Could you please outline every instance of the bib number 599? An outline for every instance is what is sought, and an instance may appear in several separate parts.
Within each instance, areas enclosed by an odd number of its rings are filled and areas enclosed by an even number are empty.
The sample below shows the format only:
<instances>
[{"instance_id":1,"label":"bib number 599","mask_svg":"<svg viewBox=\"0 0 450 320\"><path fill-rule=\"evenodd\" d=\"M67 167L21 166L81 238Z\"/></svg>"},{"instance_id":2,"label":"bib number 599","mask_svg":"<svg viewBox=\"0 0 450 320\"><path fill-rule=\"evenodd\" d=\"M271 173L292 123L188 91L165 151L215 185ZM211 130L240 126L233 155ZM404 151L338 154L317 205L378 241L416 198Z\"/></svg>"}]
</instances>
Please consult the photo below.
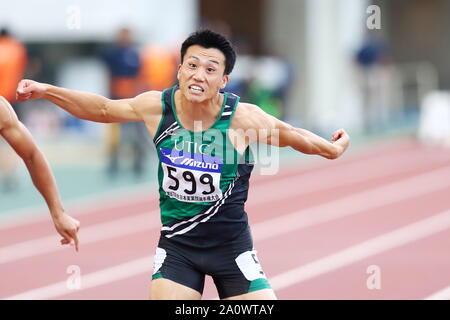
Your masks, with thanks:
<instances>
[{"instance_id":1,"label":"bib number 599","mask_svg":"<svg viewBox=\"0 0 450 320\"><path fill-rule=\"evenodd\" d=\"M197 183L196 178L192 172L187 170L183 171L181 175L184 180L182 184L186 187L182 190L188 195L193 195L197 193ZM202 190L201 193L203 195L209 195L215 192L214 181L213 176L207 173L203 173L198 179L202 185L209 186L209 190ZM167 188L177 192L180 187L180 181L177 177L177 169L171 166L167 166L167 170L168 176L174 183Z\"/></svg>"}]
</instances>

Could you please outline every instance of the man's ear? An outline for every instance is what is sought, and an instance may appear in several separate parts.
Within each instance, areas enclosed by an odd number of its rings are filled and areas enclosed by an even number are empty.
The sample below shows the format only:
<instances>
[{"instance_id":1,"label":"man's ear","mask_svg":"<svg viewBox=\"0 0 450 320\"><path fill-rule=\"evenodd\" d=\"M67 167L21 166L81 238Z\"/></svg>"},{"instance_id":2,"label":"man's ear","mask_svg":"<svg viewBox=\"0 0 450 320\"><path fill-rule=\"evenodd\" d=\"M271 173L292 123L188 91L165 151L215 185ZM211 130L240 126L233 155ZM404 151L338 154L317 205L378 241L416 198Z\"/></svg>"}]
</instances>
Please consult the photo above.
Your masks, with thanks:
<instances>
[{"instance_id":1,"label":"man's ear","mask_svg":"<svg viewBox=\"0 0 450 320\"><path fill-rule=\"evenodd\" d=\"M222 80L223 80L222 82L221 89L224 89L226 86L229 80L229 75L224 75Z\"/></svg>"},{"instance_id":2,"label":"man's ear","mask_svg":"<svg viewBox=\"0 0 450 320\"><path fill-rule=\"evenodd\" d=\"M179 81L181 66L183 65L181 64L178 65L177 76L177 80Z\"/></svg>"}]
</instances>

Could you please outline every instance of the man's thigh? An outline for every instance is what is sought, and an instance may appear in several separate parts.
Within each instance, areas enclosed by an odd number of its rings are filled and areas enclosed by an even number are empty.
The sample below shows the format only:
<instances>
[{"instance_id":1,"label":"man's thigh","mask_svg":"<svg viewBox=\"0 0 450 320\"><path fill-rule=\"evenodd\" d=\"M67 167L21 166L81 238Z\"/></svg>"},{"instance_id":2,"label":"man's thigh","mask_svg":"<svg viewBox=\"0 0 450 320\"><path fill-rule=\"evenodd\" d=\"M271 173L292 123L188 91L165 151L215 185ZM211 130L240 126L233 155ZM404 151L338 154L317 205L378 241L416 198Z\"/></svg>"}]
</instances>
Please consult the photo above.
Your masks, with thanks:
<instances>
[{"instance_id":1,"label":"man's thigh","mask_svg":"<svg viewBox=\"0 0 450 320\"><path fill-rule=\"evenodd\" d=\"M201 293L193 289L175 282L171 280L167 279L159 278L152 281L150 292L150 299L153 300L201 300Z\"/></svg>"},{"instance_id":2,"label":"man's thigh","mask_svg":"<svg viewBox=\"0 0 450 320\"><path fill-rule=\"evenodd\" d=\"M220 299L234 298L239 299L274 299L276 298L257 257L257 251L244 245L234 244L230 253L224 248L216 251L215 259L211 261L211 265L215 267L216 272L211 273L215 284L219 294Z\"/></svg>"},{"instance_id":3,"label":"man's thigh","mask_svg":"<svg viewBox=\"0 0 450 320\"><path fill-rule=\"evenodd\" d=\"M261 290L260 290L244 294L226 298L223 300L276 300L277 298L273 290L271 289L263 289Z\"/></svg>"},{"instance_id":4,"label":"man's thigh","mask_svg":"<svg viewBox=\"0 0 450 320\"><path fill-rule=\"evenodd\" d=\"M205 274L197 268L195 261L200 260L199 254L194 249L178 245L165 239L160 239L154 258L154 266L150 296L151 299L163 299L167 300L178 299L200 299L204 288Z\"/></svg>"}]
</instances>

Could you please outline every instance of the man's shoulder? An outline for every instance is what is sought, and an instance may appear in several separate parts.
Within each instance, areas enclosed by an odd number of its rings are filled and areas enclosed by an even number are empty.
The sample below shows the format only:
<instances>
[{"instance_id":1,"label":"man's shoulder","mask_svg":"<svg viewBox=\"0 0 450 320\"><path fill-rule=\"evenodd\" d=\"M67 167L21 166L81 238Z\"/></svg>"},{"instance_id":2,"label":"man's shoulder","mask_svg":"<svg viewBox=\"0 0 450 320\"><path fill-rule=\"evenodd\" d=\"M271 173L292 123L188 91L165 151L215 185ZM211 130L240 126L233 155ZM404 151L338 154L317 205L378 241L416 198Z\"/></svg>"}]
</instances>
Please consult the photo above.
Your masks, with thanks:
<instances>
[{"instance_id":1,"label":"man's shoulder","mask_svg":"<svg viewBox=\"0 0 450 320\"><path fill-rule=\"evenodd\" d=\"M236 108L236 114L241 113L239 114L246 115L253 112L259 112L260 109L261 111L260 107L254 104L249 103L239 102Z\"/></svg>"},{"instance_id":2,"label":"man's shoulder","mask_svg":"<svg viewBox=\"0 0 450 320\"><path fill-rule=\"evenodd\" d=\"M142 113L148 114L161 113L162 107L162 92L153 90L152 91L148 91L141 94L137 96L133 99L133 106L137 112Z\"/></svg>"},{"instance_id":3,"label":"man's shoulder","mask_svg":"<svg viewBox=\"0 0 450 320\"><path fill-rule=\"evenodd\" d=\"M247 118L258 117L258 116L263 114L264 113L262 109L257 105L249 103L247 103L239 102L236 108L235 115L235 117L240 118Z\"/></svg>"},{"instance_id":4,"label":"man's shoulder","mask_svg":"<svg viewBox=\"0 0 450 320\"><path fill-rule=\"evenodd\" d=\"M232 128L235 129L244 129L244 130L248 129L253 128L257 125L260 114L261 116L262 109L258 106L254 104L248 103L239 102L236 108L235 114L232 121Z\"/></svg>"},{"instance_id":5,"label":"man's shoulder","mask_svg":"<svg viewBox=\"0 0 450 320\"><path fill-rule=\"evenodd\" d=\"M136 95L136 99L149 100L154 100L156 99L161 100L162 92L163 91L152 90L141 93L137 97Z\"/></svg>"},{"instance_id":6,"label":"man's shoulder","mask_svg":"<svg viewBox=\"0 0 450 320\"><path fill-rule=\"evenodd\" d=\"M143 93L140 94L134 98L134 104L138 107L152 106L156 105L161 104L162 92L153 90L151 91L147 91Z\"/></svg>"}]
</instances>

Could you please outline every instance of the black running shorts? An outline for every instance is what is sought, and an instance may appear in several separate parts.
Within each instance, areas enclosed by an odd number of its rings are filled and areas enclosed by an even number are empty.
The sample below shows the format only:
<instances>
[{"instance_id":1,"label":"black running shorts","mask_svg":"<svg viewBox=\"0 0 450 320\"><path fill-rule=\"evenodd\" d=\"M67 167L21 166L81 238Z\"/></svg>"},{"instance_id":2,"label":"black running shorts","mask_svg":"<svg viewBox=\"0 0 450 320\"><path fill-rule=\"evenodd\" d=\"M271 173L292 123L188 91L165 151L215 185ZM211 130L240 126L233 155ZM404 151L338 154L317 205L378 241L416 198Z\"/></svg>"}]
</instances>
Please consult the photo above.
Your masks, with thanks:
<instances>
[{"instance_id":1,"label":"black running shorts","mask_svg":"<svg viewBox=\"0 0 450 320\"><path fill-rule=\"evenodd\" d=\"M177 243L163 236L160 237L154 260L153 280L161 278L168 279L180 284L191 288L202 294L204 286L205 275L210 275L213 279L221 299L243 294L263 289L270 288L269 284L258 260L249 229L248 229L236 239L218 247L208 248L197 248Z\"/></svg>"}]
</instances>

